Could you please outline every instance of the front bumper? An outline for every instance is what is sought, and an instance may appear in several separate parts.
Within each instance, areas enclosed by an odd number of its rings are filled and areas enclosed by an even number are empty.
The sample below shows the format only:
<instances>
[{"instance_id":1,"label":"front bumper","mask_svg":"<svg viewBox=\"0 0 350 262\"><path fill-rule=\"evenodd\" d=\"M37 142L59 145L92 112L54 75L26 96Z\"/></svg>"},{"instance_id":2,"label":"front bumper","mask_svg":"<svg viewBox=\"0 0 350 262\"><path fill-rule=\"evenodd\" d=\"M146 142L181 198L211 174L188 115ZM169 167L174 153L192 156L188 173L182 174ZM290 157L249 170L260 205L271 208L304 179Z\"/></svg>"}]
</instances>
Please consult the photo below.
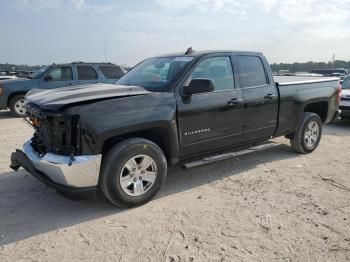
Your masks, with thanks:
<instances>
[{"instance_id":1,"label":"front bumper","mask_svg":"<svg viewBox=\"0 0 350 262\"><path fill-rule=\"evenodd\" d=\"M340 116L340 117L345 118L346 118L350 119L350 107L346 107L340 106L341 111Z\"/></svg>"},{"instance_id":2,"label":"front bumper","mask_svg":"<svg viewBox=\"0 0 350 262\"><path fill-rule=\"evenodd\" d=\"M76 156L72 158L69 156L60 155L51 153L47 153L41 157L34 150L29 140L23 146L23 151L17 149L11 156L11 168L17 171L19 167L22 167L39 180L50 187L55 189L67 197L79 200L87 199L91 199L95 197L97 188L100 168L102 156L100 155Z\"/></svg>"},{"instance_id":3,"label":"front bumper","mask_svg":"<svg viewBox=\"0 0 350 262\"><path fill-rule=\"evenodd\" d=\"M0 110L4 110L7 109L7 96L1 95L0 96Z\"/></svg>"},{"instance_id":4,"label":"front bumper","mask_svg":"<svg viewBox=\"0 0 350 262\"><path fill-rule=\"evenodd\" d=\"M335 113L331 120L331 122L333 122L337 120L341 114L342 112L342 110L338 109Z\"/></svg>"}]
</instances>

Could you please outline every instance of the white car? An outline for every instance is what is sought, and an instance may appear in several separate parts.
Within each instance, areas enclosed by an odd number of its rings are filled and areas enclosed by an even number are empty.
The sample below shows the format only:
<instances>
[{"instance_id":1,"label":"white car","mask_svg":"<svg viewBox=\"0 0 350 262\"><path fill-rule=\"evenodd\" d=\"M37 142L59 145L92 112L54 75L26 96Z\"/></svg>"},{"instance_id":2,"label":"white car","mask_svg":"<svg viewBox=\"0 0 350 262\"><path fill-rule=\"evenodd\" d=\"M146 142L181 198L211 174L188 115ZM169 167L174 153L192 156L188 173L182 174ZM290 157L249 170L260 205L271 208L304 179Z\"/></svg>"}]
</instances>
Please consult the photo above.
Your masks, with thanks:
<instances>
[{"instance_id":1,"label":"white car","mask_svg":"<svg viewBox=\"0 0 350 262\"><path fill-rule=\"evenodd\" d=\"M336 73L332 73L331 76L338 77L342 80L346 78L347 75L342 73L334 72Z\"/></svg>"},{"instance_id":2,"label":"white car","mask_svg":"<svg viewBox=\"0 0 350 262\"><path fill-rule=\"evenodd\" d=\"M0 81L4 80L13 79L17 79L17 77L15 76L4 75L0 75Z\"/></svg>"},{"instance_id":3,"label":"white car","mask_svg":"<svg viewBox=\"0 0 350 262\"><path fill-rule=\"evenodd\" d=\"M346 77L342 83L342 90L341 101L339 107L342 112L341 111L340 117L343 119L350 119L350 76Z\"/></svg>"}]
</instances>

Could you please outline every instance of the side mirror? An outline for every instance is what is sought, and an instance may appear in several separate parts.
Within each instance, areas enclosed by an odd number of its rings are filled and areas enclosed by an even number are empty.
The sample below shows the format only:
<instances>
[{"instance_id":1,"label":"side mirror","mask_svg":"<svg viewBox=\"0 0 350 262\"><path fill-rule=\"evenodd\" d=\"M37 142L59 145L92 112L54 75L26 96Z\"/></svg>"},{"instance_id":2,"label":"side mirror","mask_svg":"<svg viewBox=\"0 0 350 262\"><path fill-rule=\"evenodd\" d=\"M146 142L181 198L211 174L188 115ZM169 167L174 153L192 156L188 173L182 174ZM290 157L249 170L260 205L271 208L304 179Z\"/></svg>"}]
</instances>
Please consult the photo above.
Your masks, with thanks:
<instances>
[{"instance_id":1,"label":"side mirror","mask_svg":"<svg viewBox=\"0 0 350 262\"><path fill-rule=\"evenodd\" d=\"M54 80L53 79L51 75L48 75L44 77L44 81L47 82Z\"/></svg>"},{"instance_id":2,"label":"side mirror","mask_svg":"<svg viewBox=\"0 0 350 262\"><path fill-rule=\"evenodd\" d=\"M188 86L184 86L183 89L185 95L190 95L198 93L212 92L214 89L215 85L213 80L211 79L193 79Z\"/></svg>"}]
</instances>

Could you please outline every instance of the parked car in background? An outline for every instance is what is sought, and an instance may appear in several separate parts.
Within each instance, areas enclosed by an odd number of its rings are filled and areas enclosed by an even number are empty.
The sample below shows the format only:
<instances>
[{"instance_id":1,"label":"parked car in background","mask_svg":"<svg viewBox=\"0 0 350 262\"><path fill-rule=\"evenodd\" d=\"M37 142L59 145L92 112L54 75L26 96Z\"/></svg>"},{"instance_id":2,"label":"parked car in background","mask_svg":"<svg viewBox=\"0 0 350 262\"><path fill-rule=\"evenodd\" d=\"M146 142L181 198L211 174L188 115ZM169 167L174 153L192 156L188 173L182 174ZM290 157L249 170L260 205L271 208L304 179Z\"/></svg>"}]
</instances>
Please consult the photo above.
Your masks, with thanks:
<instances>
[{"instance_id":1,"label":"parked car in background","mask_svg":"<svg viewBox=\"0 0 350 262\"><path fill-rule=\"evenodd\" d=\"M4 80L13 79L17 79L17 77L16 76L8 75L0 75L0 81Z\"/></svg>"},{"instance_id":2,"label":"parked car in background","mask_svg":"<svg viewBox=\"0 0 350 262\"><path fill-rule=\"evenodd\" d=\"M332 74L337 73L339 73L343 75L347 75L347 71L345 69L341 68L337 69L314 69L310 72L312 73L321 74L325 76L332 76Z\"/></svg>"},{"instance_id":3,"label":"parked car in background","mask_svg":"<svg viewBox=\"0 0 350 262\"><path fill-rule=\"evenodd\" d=\"M13 77L22 78L30 78L32 73L34 73L33 71L19 70L10 71L8 70L3 70L1 71L0 72L0 76L5 76L9 77L9 76Z\"/></svg>"},{"instance_id":4,"label":"parked car in background","mask_svg":"<svg viewBox=\"0 0 350 262\"><path fill-rule=\"evenodd\" d=\"M19 78L30 78L32 73L33 73L33 72L22 70L15 70L13 73L15 74L13 75Z\"/></svg>"},{"instance_id":5,"label":"parked car in background","mask_svg":"<svg viewBox=\"0 0 350 262\"><path fill-rule=\"evenodd\" d=\"M293 74L288 70L279 70L277 74L277 75L284 76L290 76Z\"/></svg>"},{"instance_id":6,"label":"parked car in background","mask_svg":"<svg viewBox=\"0 0 350 262\"><path fill-rule=\"evenodd\" d=\"M342 80L344 80L345 79L347 75L346 74L338 73L332 73L331 76L334 77L338 77Z\"/></svg>"},{"instance_id":7,"label":"parked car in background","mask_svg":"<svg viewBox=\"0 0 350 262\"><path fill-rule=\"evenodd\" d=\"M294 76L309 77L324 77L322 76L324 75L320 74L305 72L297 72L293 74Z\"/></svg>"},{"instance_id":8,"label":"parked car in background","mask_svg":"<svg viewBox=\"0 0 350 262\"><path fill-rule=\"evenodd\" d=\"M342 92L340 104L340 108L341 112L340 117L343 119L350 119L350 76L346 77L342 83Z\"/></svg>"},{"instance_id":9,"label":"parked car in background","mask_svg":"<svg viewBox=\"0 0 350 262\"><path fill-rule=\"evenodd\" d=\"M127 72L122 67L111 63L93 63L75 62L67 64L54 64L43 67L34 73L28 78L19 78L0 82L0 111L9 108L15 116L25 116L26 111L25 106L24 97L27 92L33 89L49 89L86 84L107 83L113 83Z\"/></svg>"}]
</instances>

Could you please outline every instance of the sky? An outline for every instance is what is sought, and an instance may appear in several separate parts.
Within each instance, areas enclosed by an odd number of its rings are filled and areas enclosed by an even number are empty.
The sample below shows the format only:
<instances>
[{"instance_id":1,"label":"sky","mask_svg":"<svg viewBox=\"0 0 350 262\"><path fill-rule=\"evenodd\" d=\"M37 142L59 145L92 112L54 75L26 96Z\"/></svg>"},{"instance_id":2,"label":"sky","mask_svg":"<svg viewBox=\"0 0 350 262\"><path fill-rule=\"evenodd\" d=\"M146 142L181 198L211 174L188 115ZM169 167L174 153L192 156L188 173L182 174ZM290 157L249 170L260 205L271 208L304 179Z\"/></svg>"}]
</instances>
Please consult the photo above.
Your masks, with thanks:
<instances>
[{"instance_id":1,"label":"sky","mask_svg":"<svg viewBox=\"0 0 350 262\"><path fill-rule=\"evenodd\" d=\"M138 0L118 1L96 0L0 0L0 63L31 64L46 64L79 61L100 62L105 60L105 42L107 61L132 66L148 57L171 52L184 51L191 46L195 50L221 49L259 51L264 53L270 63L318 61L330 61L334 53L338 60L350 60L350 0L244 0Z\"/></svg>"}]
</instances>

